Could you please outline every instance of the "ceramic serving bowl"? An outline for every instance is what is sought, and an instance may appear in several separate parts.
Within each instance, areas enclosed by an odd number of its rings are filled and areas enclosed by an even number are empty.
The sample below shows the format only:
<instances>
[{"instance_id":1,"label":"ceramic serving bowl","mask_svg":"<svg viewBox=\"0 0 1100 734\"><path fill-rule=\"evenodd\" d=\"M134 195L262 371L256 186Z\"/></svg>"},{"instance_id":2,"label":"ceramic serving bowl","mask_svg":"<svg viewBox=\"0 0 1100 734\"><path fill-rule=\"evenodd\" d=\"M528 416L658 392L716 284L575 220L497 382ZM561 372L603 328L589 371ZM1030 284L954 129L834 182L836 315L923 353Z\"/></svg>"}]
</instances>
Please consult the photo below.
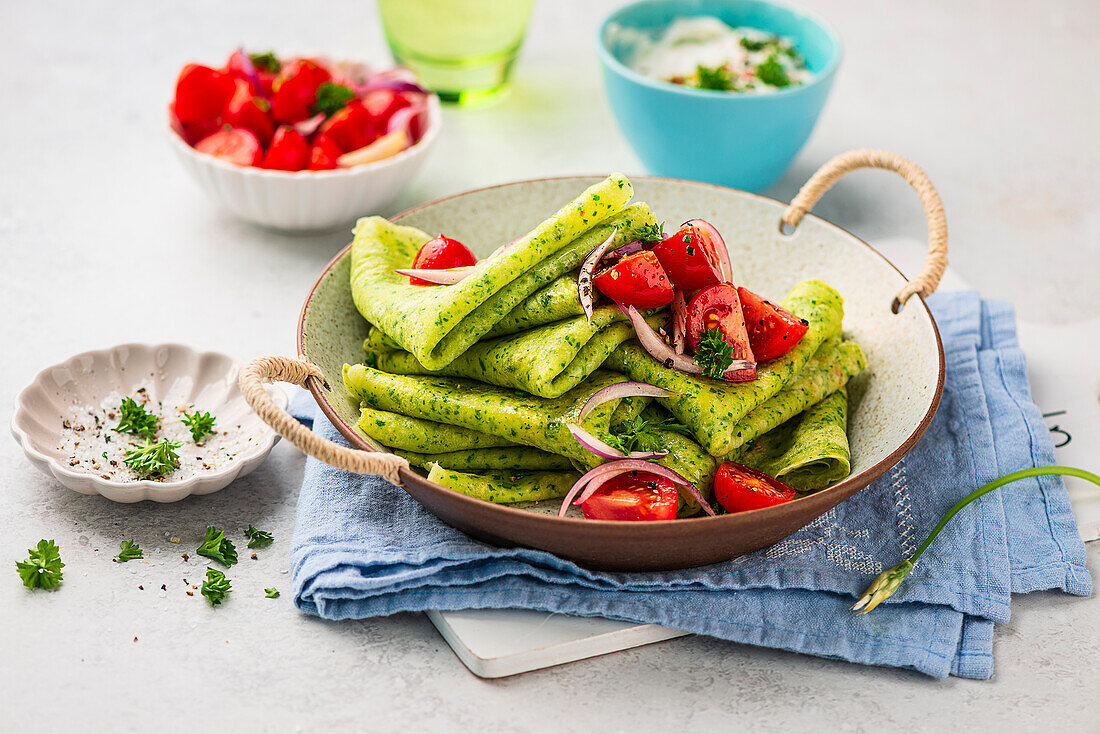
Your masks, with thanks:
<instances>
[{"instance_id":1,"label":"ceramic serving bowl","mask_svg":"<svg viewBox=\"0 0 1100 734\"><path fill-rule=\"evenodd\" d=\"M761 191L780 177L808 139L830 91L842 54L841 38L826 22L807 12L781 4L759 0L642 0L615 11L600 27L596 40L607 96L621 130L651 174L722 184L750 191ZM767 94L741 94L692 88L661 81L640 74L628 66L637 31L656 38L677 17L715 16L732 27L751 27L791 39L815 75L808 83Z\"/></svg>"},{"instance_id":2,"label":"ceramic serving bowl","mask_svg":"<svg viewBox=\"0 0 1100 734\"><path fill-rule=\"evenodd\" d=\"M170 143L184 167L206 193L242 219L275 229L301 231L332 229L350 223L359 216L377 211L393 200L417 173L438 136L442 121L442 114L438 97L432 93L428 98L427 125L421 138L416 144L389 158L359 166L335 170L290 172L235 165L199 151L189 145L169 126Z\"/></svg>"},{"instance_id":3,"label":"ceramic serving bowl","mask_svg":"<svg viewBox=\"0 0 1100 734\"><path fill-rule=\"evenodd\" d=\"M689 567L727 559L773 544L860 490L892 466L915 444L935 414L944 379L943 353L935 323L923 299L915 297L896 315L891 304L907 279L882 256L852 234L817 217L807 215L791 235L779 229L785 205L760 196L700 183L634 177L635 201L647 201L659 220L675 223L698 217L714 223L725 237L738 283L778 299L799 281L820 277L845 296L845 335L859 341L868 358L868 369L849 385L852 473L847 479L821 492L775 507L741 513L661 522L607 522L555 516L560 500L521 506L496 505L448 490L411 471L401 471L406 490L443 521L489 543L540 548L591 567L634 571ZM368 325L355 309L349 289L350 247L339 254L321 274L302 308L298 336L298 352L325 374L328 388L312 377L306 383L323 411L355 448L383 450L355 429L360 407L342 385L342 365L361 362ZM482 256L531 228L598 179L577 177L527 181L477 190L428 203L395 218L404 224L457 237Z\"/></svg>"},{"instance_id":4,"label":"ceramic serving bowl","mask_svg":"<svg viewBox=\"0 0 1100 734\"><path fill-rule=\"evenodd\" d=\"M239 477L248 474L264 460L279 437L252 412L240 394L237 382L238 364L229 356L174 344L153 345L131 344L79 354L64 362L44 369L17 397L11 424L12 432L34 465L70 489L86 494L98 494L117 502L129 503L144 500L172 503L193 494L207 494L220 490ZM85 409L112 406L122 397L133 396L140 387L146 390L152 402L160 402L167 410L179 405L215 415L215 426L228 432L218 438L218 453L223 457L213 469L177 481L117 481L70 465L72 453L62 446L65 423L74 424ZM268 391L275 403L285 408L288 399L283 391L273 387Z\"/></svg>"}]
</instances>

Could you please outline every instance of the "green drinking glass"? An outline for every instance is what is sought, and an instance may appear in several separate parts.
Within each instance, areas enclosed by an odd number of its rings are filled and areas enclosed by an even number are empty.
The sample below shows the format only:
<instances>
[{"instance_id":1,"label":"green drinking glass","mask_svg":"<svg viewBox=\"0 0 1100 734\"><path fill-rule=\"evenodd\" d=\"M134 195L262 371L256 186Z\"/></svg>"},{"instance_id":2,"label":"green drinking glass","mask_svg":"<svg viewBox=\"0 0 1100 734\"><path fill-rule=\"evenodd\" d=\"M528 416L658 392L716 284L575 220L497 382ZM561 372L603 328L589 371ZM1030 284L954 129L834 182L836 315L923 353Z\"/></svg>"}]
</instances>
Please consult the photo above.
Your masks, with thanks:
<instances>
[{"instance_id":1,"label":"green drinking glass","mask_svg":"<svg viewBox=\"0 0 1100 734\"><path fill-rule=\"evenodd\" d=\"M506 87L510 71L523 41L534 0L377 0L387 40L396 62L415 70L422 82L438 94L441 100L462 105L475 104L494 97Z\"/></svg>"}]
</instances>

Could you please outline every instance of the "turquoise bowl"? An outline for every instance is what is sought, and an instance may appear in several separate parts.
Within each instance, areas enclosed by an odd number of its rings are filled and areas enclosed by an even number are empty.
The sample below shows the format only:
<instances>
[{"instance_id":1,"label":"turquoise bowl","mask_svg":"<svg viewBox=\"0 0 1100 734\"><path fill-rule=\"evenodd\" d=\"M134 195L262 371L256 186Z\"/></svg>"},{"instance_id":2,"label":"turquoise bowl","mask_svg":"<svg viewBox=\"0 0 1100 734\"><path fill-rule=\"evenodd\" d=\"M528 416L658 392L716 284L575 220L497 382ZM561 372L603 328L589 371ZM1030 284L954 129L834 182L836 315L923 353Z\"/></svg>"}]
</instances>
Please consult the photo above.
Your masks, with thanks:
<instances>
[{"instance_id":1,"label":"turquoise bowl","mask_svg":"<svg viewBox=\"0 0 1100 734\"><path fill-rule=\"evenodd\" d=\"M608 98L621 130L651 174L710 182L750 191L762 191L783 174L811 134L827 98L842 57L841 38L831 26L805 11L763 0L643 0L621 8L606 19L598 31L597 44ZM690 88L646 77L629 68L626 63L632 50L614 31L619 27L657 34L677 17L711 15L734 27L749 26L791 39L815 76L809 83L768 94L742 94Z\"/></svg>"}]
</instances>

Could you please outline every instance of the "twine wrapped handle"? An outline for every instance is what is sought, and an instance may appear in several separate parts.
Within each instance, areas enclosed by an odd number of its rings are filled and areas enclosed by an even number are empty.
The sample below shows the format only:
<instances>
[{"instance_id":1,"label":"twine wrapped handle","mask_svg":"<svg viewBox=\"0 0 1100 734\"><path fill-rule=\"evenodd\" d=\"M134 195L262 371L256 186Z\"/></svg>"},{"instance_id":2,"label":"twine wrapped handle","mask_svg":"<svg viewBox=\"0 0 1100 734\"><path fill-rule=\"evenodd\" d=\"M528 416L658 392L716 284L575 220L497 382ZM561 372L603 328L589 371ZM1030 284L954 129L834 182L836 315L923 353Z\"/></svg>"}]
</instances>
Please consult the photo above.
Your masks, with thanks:
<instances>
[{"instance_id":1,"label":"twine wrapped handle","mask_svg":"<svg viewBox=\"0 0 1100 734\"><path fill-rule=\"evenodd\" d=\"M906 284L894 299L891 310L897 314L905 302L916 292L926 297L936 290L947 266L947 228L946 217L941 199L927 176L917 165L905 158L887 151L865 149L852 151L836 156L825 164L804 184L783 215L781 222L795 228L802 218L837 180L851 171L863 168L875 168L893 171L902 176L919 195L926 215L928 226L928 253L920 273Z\"/></svg>"},{"instance_id":2,"label":"twine wrapped handle","mask_svg":"<svg viewBox=\"0 0 1100 734\"><path fill-rule=\"evenodd\" d=\"M326 440L303 425L288 413L277 406L263 386L264 381L281 381L303 386L310 377L317 380L328 390L328 384L319 368L309 362L281 356L265 356L251 361L242 368L239 374L239 384L243 397L264 422L302 451L338 469L359 474L379 475L394 484L401 485L400 471L410 467L406 460L393 454L351 449Z\"/></svg>"}]
</instances>

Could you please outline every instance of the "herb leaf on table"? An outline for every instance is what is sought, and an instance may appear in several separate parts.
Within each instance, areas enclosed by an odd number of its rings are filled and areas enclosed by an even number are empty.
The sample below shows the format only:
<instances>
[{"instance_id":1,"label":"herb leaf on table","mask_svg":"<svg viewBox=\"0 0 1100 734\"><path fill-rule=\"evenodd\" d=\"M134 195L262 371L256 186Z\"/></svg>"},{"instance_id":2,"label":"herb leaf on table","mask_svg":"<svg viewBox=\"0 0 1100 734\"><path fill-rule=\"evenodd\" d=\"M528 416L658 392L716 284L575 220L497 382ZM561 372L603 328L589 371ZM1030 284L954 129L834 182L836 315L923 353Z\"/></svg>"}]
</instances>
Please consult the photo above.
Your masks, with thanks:
<instances>
[{"instance_id":1,"label":"herb leaf on table","mask_svg":"<svg viewBox=\"0 0 1100 734\"><path fill-rule=\"evenodd\" d=\"M201 588L200 593L207 598L211 606L216 606L223 602L226 597L231 590L231 583L224 573L208 566L206 578L203 582Z\"/></svg>"},{"instance_id":2,"label":"herb leaf on table","mask_svg":"<svg viewBox=\"0 0 1100 734\"><path fill-rule=\"evenodd\" d=\"M61 570L65 565L61 560L58 547L53 540L41 539L36 546L28 549L29 558L15 564L19 575L27 588L42 588L48 590L54 589L61 583L63 575Z\"/></svg>"},{"instance_id":3,"label":"herb leaf on table","mask_svg":"<svg viewBox=\"0 0 1100 734\"><path fill-rule=\"evenodd\" d=\"M266 598L277 598L280 596L280 592L274 587L269 588L265 588L265 594Z\"/></svg>"},{"instance_id":4,"label":"herb leaf on table","mask_svg":"<svg viewBox=\"0 0 1100 734\"><path fill-rule=\"evenodd\" d=\"M226 567L230 567L238 562L238 557L234 544L225 536L223 532L212 526L207 528L204 542L196 549L197 554L213 559Z\"/></svg>"},{"instance_id":5,"label":"herb leaf on table","mask_svg":"<svg viewBox=\"0 0 1100 734\"><path fill-rule=\"evenodd\" d=\"M120 545L120 553L113 557L115 561L121 563L141 558L143 554L142 550L134 540L123 540Z\"/></svg>"},{"instance_id":6,"label":"herb leaf on table","mask_svg":"<svg viewBox=\"0 0 1100 734\"><path fill-rule=\"evenodd\" d=\"M244 534L248 539L247 547L251 549L267 547L273 542L273 537L269 532L256 529L253 525L249 524Z\"/></svg>"}]
</instances>

